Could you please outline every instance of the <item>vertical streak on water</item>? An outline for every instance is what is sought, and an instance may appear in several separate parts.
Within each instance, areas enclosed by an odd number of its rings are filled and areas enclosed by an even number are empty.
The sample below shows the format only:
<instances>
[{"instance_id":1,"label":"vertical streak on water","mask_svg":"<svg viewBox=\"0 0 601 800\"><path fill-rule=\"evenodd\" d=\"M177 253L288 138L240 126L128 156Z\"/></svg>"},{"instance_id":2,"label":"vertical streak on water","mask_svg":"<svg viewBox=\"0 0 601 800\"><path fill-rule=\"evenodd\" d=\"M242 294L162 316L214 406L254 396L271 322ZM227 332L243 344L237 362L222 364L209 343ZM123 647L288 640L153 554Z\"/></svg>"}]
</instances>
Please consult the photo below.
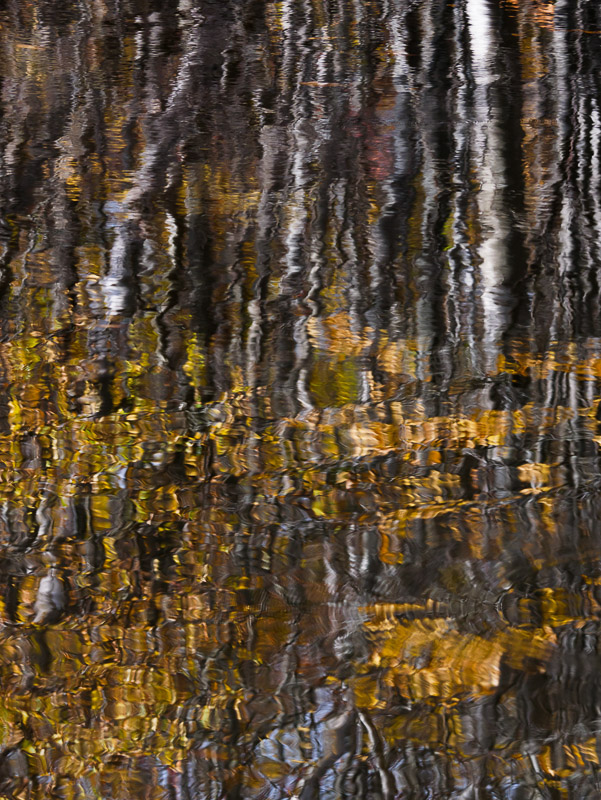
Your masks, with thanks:
<instances>
[{"instance_id":1,"label":"vertical streak on water","mask_svg":"<svg viewBox=\"0 0 601 800\"><path fill-rule=\"evenodd\" d=\"M307 35L307 27L306 20L298 27L295 18L295 0L285 0L283 5L282 24L284 39L284 77L287 83L293 86L290 112L292 117L292 132L289 150L290 154L290 187L288 197L288 213L289 217L285 239L286 255L283 285L287 284L292 276L302 271L304 260L304 250L305 228L307 223L306 200L306 191L308 183L307 165L310 148L310 139L307 133L307 121L304 107L303 74L303 64L295 44L299 42L303 43Z\"/></svg>"},{"instance_id":2,"label":"vertical streak on water","mask_svg":"<svg viewBox=\"0 0 601 800\"><path fill-rule=\"evenodd\" d=\"M173 215L169 211L165 211L165 225L167 237L167 242L166 255L168 260L169 268L168 274L164 277L168 280L176 274L178 266L177 259L177 238L178 234L176 221ZM158 360L161 365L166 365L167 361L164 338L162 331L163 323L163 316L168 307L168 295L162 299L161 306L157 309L157 313L153 321L153 325L157 332L157 338L158 344L156 354Z\"/></svg>"},{"instance_id":3,"label":"vertical streak on water","mask_svg":"<svg viewBox=\"0 0 601 800\"><path fill-rule=\"evenodd\" d=\"M589 158L590 136L589 90L592 78L587 74L583 41L585 34L577 33L572 41L571 56L575 62L578 78L575 87L573 80L571 85L573 125L573 140L572 151L575 157L574 175L571 183L574 199L574 212L572 218L572 243L574 275L570 280L574 294L572 303L575 326L574 332L580 332L585 321L580 318L580 303L590 290L590 272L593 262L591 220L590 213L591 209L589 192L591 164ZM579 1L575 8L575 26L578 31L584 30L586 26L583 6ZM579 244L574 243L577 236Z\"/></svg>"},{"instance_id":4,"label":"vertical streak on water","mask_svg":"<svg viewBox=\"0 0 601 800\"><path fill-rule=\"evenodd\" d=\"M399 0L392 0L390 12L391 47L394 59L392 67L393 83L396 93L394 113L393 152L393 172L389 180L388 192L391 199L399 192L399 185L405 198L410 195L410 184L416 168L417 154L413 134L413 114L411 84L411 75L408 60L407 26L406 22L407 4ZM402 311L396 303L391 312L391 325L400 329ZM401 214L403 224L407 225L407 214L406 209L403 205L397 213Z\"/></svg>"},{"instance_id":5,"label":"vertical streak on water","mask_svg":"<svg viewBox=\"0 0 601 800\"><path fill-rule=\"evenodd\" d=\"M590 184L589 191L592 208L593 230L592 241L593 255L592 254L593 268L598 278L601 267L601 199L600 195L601 187L600 161L601 157L601 120L599 110L599 104L594 96L591 101L590 121L591 125L590 142L591 153L590 176Z\"/></svg>"},{"instance_id":6,"label":"vertical streak on water","mask_svg":"<svg viewBox=\"0 0 601 800\"><path fill-rule=\"evenodd\" d=\"M500 339L504 331L506 322L502 287L508 272L506 241L508 233L508 224L502 212L501 195L504 183L504 167L499 112L495 107L493 82L498 79L494 66L497 45L490 17L488 0L467 0L467 11L474 86L474 120L472 142L474 167L480 183L478 198L479 220L482 230L482 240L478 250L480 262L481 296L483 319L482 366L486 375L496 370Z\"/></svg>"},{"instance_id":7,"label":"vertical streak on water","mask_svg":"<svg viewBox=\"0 0 601 800\"><path fill-rule=\"evenodd\" d=\"M175 144L181 132L176 129L176 117L185 105L193 81L199 54L199 34L203 19L197 13L185 35L182 46L183 54L174 82L163 111L159 111L152 102L154 114L146 134L144 147L140 156L138 168L134 172L132 183L122 202L122 211L116 226L117 234L110 253L110 268L103 282L103 291L107 312L107 320L124 311L129 290L127 259L131 256L131 249L136 236L140 235L139 227L142 215L141 201L154 189L163 182L168 167L175 155ZM155 25L159 27L159 16L154 16ZM150 103L154 99L151 88Z\"/></svg>"},{"instance_id":8,"label":"vertical streak on water","mask_svg":"<svg viewBox=\"0 0 601 800\"><path fill-rule=\"evenodd\" d=\"M308 311L298 318L295 328L295 335L298 363L297 394L304 409L311 410L313 405L309 390L309 379L312 349L309 333L309 322L317 317L318 311L317 299L320 286L320 276L325 265L323 258L322 224L319 218L319 197L328 196L328 182L331 174L329 166L323 162L332 131L331 115L336 113L336 104L332 102L333 108L328 108L327 105L315 102L312 106L313 115L319 114L319 119L312 120L313 134L315 138L314 149L314 157L318 164L317 169L320 176L313 188L312 201L307 210L307 223L310 228L310 237L307 252L307 278L303 301ZM331 37L333 26L331 22L322 26L320 33L319 55L316 59L316 79L318 83L337 82L338 78L331 63L332 50ZM312 58L311 48L306 47L306 53L308 60ZM310 14L310 3L306 1L306 15ZM309 209L312 204L313 214Z\"/></svg>"},{"instance_id":9,"label":"vertical streak on water","mask_svg":"<svg viewBox=\"0 0 601 800\"><path fill-rule=\"evenodd\" d=\"M358 178L355 170L352 170L350 175L343 178L337 191L339 202L340 216L343 225L341 243L348 273L348 299L351 330L358 335L362 331L365 320L364 310L368 303L361 266L361 249L359 243L361 234L357 222L349 210L358 202L357 191ZM364 78L358 67L350 80L349 99L349 108L354 113L358 113L364 103ZM358 402L363 403L369 402L371 390L367 367L363 360L359 370L359 391ZM360 0L354 0L349 12L352 16L357 31L362 31L366 21L366 5Z\"/></svg>"},{"instance_id":10,"label":"vertical streak on water","mask_svg":"<svg viewBox=\"0 0 601 800\"><path fill-rule=\"evenodd\" d=\"M284 39L284 78L288 86L293 87L290 112L292 117L291 130L289 178L290 184L287 197L287 217L285 237L285 269L279 290L296 294L295 290L306 265L304 248L309 222L308 204L311 181L309 166L312 152L311 122L303 79L306 73L306 65L310 52L307 42L311 9L309 0L301 2L298 13L302 15L302 24L297 25L294 12L296 4L294 0L285 0L283 5L282 24ZM299 307L298 300L292 299L290 305L295 321L292 326L295 363L291 378L294 388L294 396L304 411L310 411L313 406L306 384L306 373L302 368L310 354L310 343L306 328L307 318Z\"/></svg>"},{"instance_id":11,"label":"vertical streak on water","mask_svg":"<svg viewBox=\"0 0 601 800\"><path fill-rule=\"evenodd\" d=\"M268 247L271 234L275 221L275 206L277 194L275 187L277 180L278 158L280 142L277 128L271 124L264 123L261 128L260 141L262 155L259 170L259 178L261 189L257 213L256 253L257 263L257 276L253 289L253 295L247 305L250 322L247 335L246 352L246 382L253 389L257 386L259 379L259 367L261 355L261 345L264 327L262 302L269 262Z\"/></svg>"},{"instance_id":12,"label":"vertical streak on water","mask_svg":"<svg viewBox=\"0 0 601 800\"><path fill-rule=\"evenodd\" d=\"M384 326L385 322L382 316L382 308L385 299L383 295L388 293L391 287L384 284L385 269L390 258L390 243L384 229L384 223L394 212L396 198L394 189L395 175L392 173L379 182L378 189L382 196L379 215L375 218L369 235L373 242L373 251L370 255L369 273L370 281L371 307L366 315L375 332Z\"/></svg>"},{"instance_id":13,"label":"vertical streak on water","mask_svg":"<svg viewBox=\"0 0 601 800\"><path fill-rule=\"evenodd\" d=\"M427 365L431 352L433 339L440 321L435 319L434 295L436 291L436 264L432 263L433 249L430 244L438 209L439 200L437 167L432 149L433 139L437 132L430 130L431 110L429 106L433 92L430 80L430 72L435 57L434 38L439 32L432 18L435 9L430 5L424 3L420 9L420 68L416 97L418 138L419 144L416 148L420 155L421 180L424 196L420 222L422 246L422 253L417 266L417 278L418 296L416 304L416 322L418 357L418 378L423 381L427 381Z\"/></svg>"},{"instance_id":14,"label":"vertical streak on water","mask_svg":"<svg viewBox=\"0 0 601 800\"><path fill-rule=\"evenodd\" d=\"M559 0L555 5L556 18L561 16L563 24L554 26L553 35L553 46L555 73L556 114L558 125L557 147L558 163L562 166L559 178L561 182L559 222L557 235L558 245L557 265L558 273L555 306L551 325L549 341L553 342L557 340L562 322L571 328L572 314L570 306L570 275L574 268L572 231L574 212L574 201L572 197L570 155L572 127L570 120L571 90L569 74L568 27L567 17L570 13L571 3L567 0Z\"/></svg>"},{"instance_id":15,"label":"vertical streak on water","mask_svg":"<svg viewBox=\"0 0 601 800\"><path fill-rule=\"evenodd\" d=\"M391 4L390 23L391 47L394 59L392 67L393 83L396 93L394 113L393 152L393 173L390 179L389 193L391 197L394 187L399 205L398 214L402 225L400 251L397 262L409 270L410 266L406 258L407 250L408 229L410 222L410 204L415 203L412 187L421 166L421 141L417 132L415 103L418 93L415 88L409 60L408 22L407 18L411 5L401 0L394 0ZM397 326L398 333L407 337L415 332L419 334L421 311L418 304L425 302L421 298L416 299L417 308L412 311L412 321L407 320L407 313L412 301L407 281L402 297L391 310L391 334ZM420 358L420 369L424 359Z\"/></svg>"},{"instance_id":16,"label":"vertical streak on water","mask_svg":"<svg viewBox=\"0 0 601 800\"><path fill-rule=\"evenodd\" d=\"M450 269L448 303L454 311L450 324L452 337L458 345L459 338L464 336L469 346L469 352L476 353L475 307L472 301L474 294L474 270L473 259L470 254L466 225L470 193L469 158L469 131L468 81L465 46L466 34L466 12L463 4L457 3L454 9L454 28L453 71L455 75L453 133L452 179L452 201L450 213L453 217L449 255Z\"/></svg>"}]
</instances>

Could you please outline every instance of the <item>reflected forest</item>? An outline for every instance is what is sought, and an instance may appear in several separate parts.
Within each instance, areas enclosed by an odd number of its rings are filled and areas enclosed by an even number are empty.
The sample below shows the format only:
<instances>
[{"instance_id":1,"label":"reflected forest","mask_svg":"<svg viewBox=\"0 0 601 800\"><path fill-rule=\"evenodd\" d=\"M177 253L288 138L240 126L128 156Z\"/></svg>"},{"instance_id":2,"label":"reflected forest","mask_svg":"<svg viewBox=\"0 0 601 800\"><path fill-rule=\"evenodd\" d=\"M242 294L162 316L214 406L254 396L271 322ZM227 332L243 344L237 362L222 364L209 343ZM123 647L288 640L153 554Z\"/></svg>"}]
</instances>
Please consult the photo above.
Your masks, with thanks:
<instances>
[{"instance_id":1,"label":"reflected forest","mask_svg":"<svg viewBox=\"0 0 601 800\"><path fill-rule=\"evenodd\" d=\"M601 7L591 0L5 0L0 5L0 799L19 800L597 800L601 799Z\"/></svg>"}]
</instances>

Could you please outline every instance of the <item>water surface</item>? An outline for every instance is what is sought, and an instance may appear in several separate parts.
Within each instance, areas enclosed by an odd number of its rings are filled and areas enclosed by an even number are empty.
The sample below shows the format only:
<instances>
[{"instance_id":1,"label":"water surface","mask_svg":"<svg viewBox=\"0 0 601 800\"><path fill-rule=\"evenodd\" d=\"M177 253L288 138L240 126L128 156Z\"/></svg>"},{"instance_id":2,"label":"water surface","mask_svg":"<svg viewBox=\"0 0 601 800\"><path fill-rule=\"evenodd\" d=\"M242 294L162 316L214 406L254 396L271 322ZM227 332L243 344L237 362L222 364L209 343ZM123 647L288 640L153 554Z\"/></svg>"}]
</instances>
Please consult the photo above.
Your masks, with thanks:
<instances>
[{"instance_id":1,"label":"water surface","mask_svg":"<svg viewBox=\"0 0 601 800\"><path fill-rule=\"evenodd\" d=\"M601 5L583 0L281 0L36 0L4 0L0 22L0 797L12 800L352 800L587 800L601 797L601 627Z\"/></svg>"}]
</instances>

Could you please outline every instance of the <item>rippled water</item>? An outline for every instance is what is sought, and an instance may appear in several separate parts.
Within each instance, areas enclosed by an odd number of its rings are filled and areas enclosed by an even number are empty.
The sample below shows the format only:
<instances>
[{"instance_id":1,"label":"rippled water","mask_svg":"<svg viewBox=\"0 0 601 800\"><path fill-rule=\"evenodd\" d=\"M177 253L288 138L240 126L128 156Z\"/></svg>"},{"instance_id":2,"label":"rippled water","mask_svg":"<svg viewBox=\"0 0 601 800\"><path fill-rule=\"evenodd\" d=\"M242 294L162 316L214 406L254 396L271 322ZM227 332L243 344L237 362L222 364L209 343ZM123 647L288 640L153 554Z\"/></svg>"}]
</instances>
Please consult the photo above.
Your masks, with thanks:
<instances>
[{"instance_id":1,"label":"rippled water","mask_svg":"<svg viewBox=\"0 0 601 800\"><path fill-rule=\"evenodd\" d=\"M601 4L585 0L281 0L5 0L0 7L0 795L9 800L338 800L593 800L601 797Z\"/></svg>"}]
</instances>

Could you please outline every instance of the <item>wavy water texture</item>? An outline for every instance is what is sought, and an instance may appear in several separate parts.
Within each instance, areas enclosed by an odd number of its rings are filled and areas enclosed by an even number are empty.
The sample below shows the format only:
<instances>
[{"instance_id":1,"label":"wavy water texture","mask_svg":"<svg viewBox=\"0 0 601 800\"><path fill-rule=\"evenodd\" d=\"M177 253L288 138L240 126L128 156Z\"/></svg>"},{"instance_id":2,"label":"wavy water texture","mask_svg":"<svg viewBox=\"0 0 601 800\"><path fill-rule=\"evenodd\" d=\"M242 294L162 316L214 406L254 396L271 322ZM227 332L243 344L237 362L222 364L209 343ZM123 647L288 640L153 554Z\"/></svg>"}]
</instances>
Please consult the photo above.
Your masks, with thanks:
<instances>
[{"instance_id":1,"label":"wavy water texture","mask_svg":"<svg viewBox=\"0 0 601 800\"><path fill-rule=\"evenodd\" d=\"M6 800L357 800L593 800L601 797L601 5L585 0L280 0L5 0L0 9L0 797Z\"/></svg>"}]
</instances>

